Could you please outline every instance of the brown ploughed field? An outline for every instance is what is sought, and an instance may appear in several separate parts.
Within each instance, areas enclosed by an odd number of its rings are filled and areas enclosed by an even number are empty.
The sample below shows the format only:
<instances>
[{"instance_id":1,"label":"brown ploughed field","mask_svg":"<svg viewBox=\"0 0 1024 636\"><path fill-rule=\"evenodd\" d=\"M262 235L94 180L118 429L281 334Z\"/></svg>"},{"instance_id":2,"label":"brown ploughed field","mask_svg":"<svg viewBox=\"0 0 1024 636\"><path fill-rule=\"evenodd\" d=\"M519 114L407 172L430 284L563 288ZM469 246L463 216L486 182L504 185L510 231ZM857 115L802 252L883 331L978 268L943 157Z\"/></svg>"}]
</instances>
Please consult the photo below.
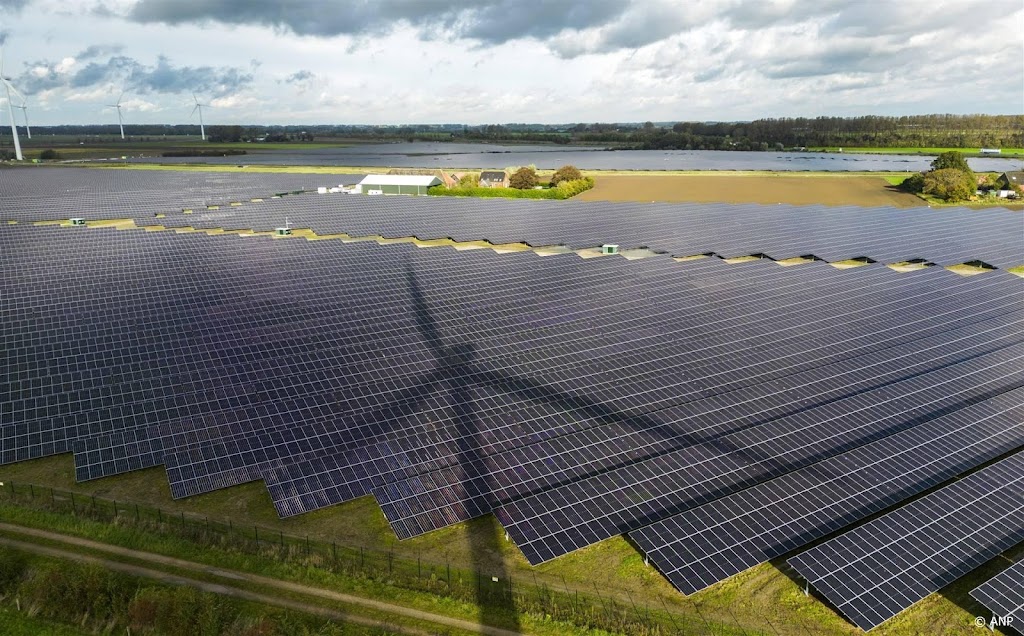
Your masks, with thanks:
<instances>
[{"instance_id":1,"label":"brown ploughed field","mask_svg":"<svg viewBox=\"0 0 1024 636\"><path fill-rule=\"evenodd\" d=\"M834 176L739 175L621 175L595 175L595 187L574 198L585 201L635 201L747 203L808 205L819 204L839 206L850 205L868 207L890 206L903 207L925 206L926 202L911 194L895 191L881 176Z\"/></svg>"}]
</instances>

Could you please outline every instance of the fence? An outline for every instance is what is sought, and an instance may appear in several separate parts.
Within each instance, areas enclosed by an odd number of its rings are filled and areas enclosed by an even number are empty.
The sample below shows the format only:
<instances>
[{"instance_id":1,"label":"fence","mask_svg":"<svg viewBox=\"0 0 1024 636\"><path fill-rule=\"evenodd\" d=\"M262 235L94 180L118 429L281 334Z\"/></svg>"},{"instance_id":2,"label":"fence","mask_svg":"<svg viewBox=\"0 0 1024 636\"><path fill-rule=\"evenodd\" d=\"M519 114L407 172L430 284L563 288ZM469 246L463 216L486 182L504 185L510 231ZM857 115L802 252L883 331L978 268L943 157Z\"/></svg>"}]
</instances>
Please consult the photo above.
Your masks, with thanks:
<instances>
[{"instance_id":1,"label":"fence","mask_svg":"<svg viewBox=\"0 0 1024 636\"><path fill-rule=\"evenodd\" d=\"M631 603L626 604L599 590L581 591L564 584L558 589L538 579L519 581L512 576L494 577L486 573L397 555L392 551L383 551L294 536L264 527L226 523L179 513L170 513L159 508L133 504L28 484L17 484L7 481L3 488L11 501L37 508L70 513L96 521L127 524L158 533L174 535L204 546L215 546L304 566L318 568L340 575L368 580L419 592L426 592L479 605L483 615L514 617L523 613L572 623L581 627L631 634L660 635L664 634L719 633L708 627L689 624L686 617Z\"/></svg>"}]
</instances>

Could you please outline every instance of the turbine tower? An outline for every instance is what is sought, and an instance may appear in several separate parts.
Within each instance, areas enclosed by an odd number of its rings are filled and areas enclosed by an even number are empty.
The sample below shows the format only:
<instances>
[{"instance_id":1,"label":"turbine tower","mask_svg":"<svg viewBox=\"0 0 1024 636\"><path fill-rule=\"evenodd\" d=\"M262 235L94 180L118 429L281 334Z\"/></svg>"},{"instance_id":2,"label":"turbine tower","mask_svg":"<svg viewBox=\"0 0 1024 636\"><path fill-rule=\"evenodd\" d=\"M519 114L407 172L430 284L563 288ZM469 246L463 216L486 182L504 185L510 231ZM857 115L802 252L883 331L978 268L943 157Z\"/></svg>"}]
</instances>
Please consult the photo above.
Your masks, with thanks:
<instances>
[{"instance_id":1,"label":"turbine tower","mask_svg":"<svg viewBox=\"0 0 1024 636\"><path fill-rule=\"evenodd\" d=\"M123 91L118 99L116 104L112 105L106 105L109 107L116 108L117 110L120 132L123 141L125 137L123 126L122 112L121 109L122 108L121 103L124 93Z\"/></svg>"},{"instance_id":2,"label":"turbine tower","mask_svg":"<svg viewBox=\"0 0 1024 636\"><path fill-rule=\"evenodd\" d=\"M14 107L22 110L28 139L31 139L31 131L27 114L27 101L23 95L22 98L22 105Z\"/></svg>"},{"instance_id":3,"label":"turbine tower","mask_svg":"<svg viewBox=\"0 0 1024 636\"><path fill-rule=\"evenodd\" d=\"M193 109L192 114L193 116L198 110L199 116L200 128L201 132L201 136L202 140L206 141L205 132L202 116L202 108L209 105L204 105L199 102L194 92L192 93L195 103L195 105Z\"/></svg>"},{"instance_id":4,"label":"turbine tower","mask_svg":"<svg viewBox=\"0 0 1024 636\"><path fill-rule=\"evenodd\" d=\"M7 104L7 108L10 121L15 152L15 156L18 161L24 161L16 126L11 95L13 87L10 82L9 78L3 75L3 54L0 50L0 80L6 92ZM17 93L16 88L13 92Z\"/></svg>"}]
</instances>

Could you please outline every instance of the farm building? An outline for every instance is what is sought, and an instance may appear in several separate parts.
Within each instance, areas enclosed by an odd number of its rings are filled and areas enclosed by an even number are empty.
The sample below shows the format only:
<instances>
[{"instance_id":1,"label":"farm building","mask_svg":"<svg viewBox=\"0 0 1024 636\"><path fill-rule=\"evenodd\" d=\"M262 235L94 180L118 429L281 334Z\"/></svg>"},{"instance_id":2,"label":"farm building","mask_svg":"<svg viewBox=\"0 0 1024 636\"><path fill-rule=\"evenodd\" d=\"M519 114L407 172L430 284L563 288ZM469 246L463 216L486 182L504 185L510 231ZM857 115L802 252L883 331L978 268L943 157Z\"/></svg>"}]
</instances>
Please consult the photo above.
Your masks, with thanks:
<instances>
[{"instance_id":1,"label":"farm building","mask_svg":"<svg viewBox=\"0 0 1024 636\"><path fill-rule=\"evenodd\" d=\"M372 174L366 176L359 184L362 193L367 194L374 192L385 194L426 195L429 187L441 185L442 181L438 177L430 175L376 175Z\"/></svg>"},{"instance_id":2,"label":"farm building","mask_svg":"<svg viewBox=\"0 0 1024 636\"><path fill-rule=\"evenodd\" d=\"M1005 172L998 177L996 181L997 188L1000 190L1011 190L1013 186L1024 187L1024 171L1008 171L1010 172Z\"/></svg>"},{"instance_id":3,"label":"farm building","mask_svg":"<svg viewBox=\"0 0 1024 636\"><path fill-rule=\"evenodd\" d=\"M484 171L480 172L479 187L509 187L509 174L505 171Z\"/></svg>"},{"instance_id":4,"label":"farm building","mask_svg":"<svg viewBox=\"0 0 1024 636\"><path fill-rule=\"evenodd\" d=\"M438 169L397 168L388 171L387 175L405 175L436 176L446 187L451 188L458 185L458 179L453 175Z\"/></svg>"}]
</instances>

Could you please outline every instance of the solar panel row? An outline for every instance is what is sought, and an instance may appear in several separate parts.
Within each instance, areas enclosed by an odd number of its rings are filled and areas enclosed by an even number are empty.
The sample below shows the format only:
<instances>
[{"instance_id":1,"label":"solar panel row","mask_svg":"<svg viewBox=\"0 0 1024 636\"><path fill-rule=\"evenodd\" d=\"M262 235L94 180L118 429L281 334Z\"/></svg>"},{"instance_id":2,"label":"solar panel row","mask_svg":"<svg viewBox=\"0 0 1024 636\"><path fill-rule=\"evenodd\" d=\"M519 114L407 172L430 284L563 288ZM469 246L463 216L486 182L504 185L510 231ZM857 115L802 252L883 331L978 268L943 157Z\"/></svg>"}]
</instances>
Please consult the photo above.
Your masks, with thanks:
<instances>
[{"instance_id":1,"label":"solar panel row","mask_svg":"<svg viewBox=\"0 0 1024 636\"><path fill-rule=\"evenodd\" d=\"M690 594L769 559L778 557L935 486L959 474L1024 445L1024 389L1015 389L865 446L701 506L630 533L629 538L679 591Z\"/></svg>"},{"instance_id":2,"label":"solar panel row","mask_svg":"<svg viewBox=\"0 0 1024 636\"><path fill-rule=\"evenodd\" d=\"M788 561L813 587L859 627L868 630L878 625L1024 539L1024 453L1017 453L918 500L794 557Z\"/></svg>"},{"instance_id":3,"label":"solar panel row","mask_svg":"<svg viewBox=\"0 0 1024 636\"><path fill-rule=\"evenodd\" d=\"M970 592L972 597L981 603L998 618L1001 625L1019 630L1024 623L1024 560L1018 562L976 588Z\"/></svg>"},{"instance_id":4,"label":"solar panel row","mask_svg":"<svg viewBox=\"0 0 1024 636\"><path fill-rule=\"evenodd\" d=\"M920 259L946 266L978 259L1004 269L1022 264L1024 221L1018 213L1000 208L988 210L983 216L967 209L879 208L737 204L673 204L410 197L306 196L283 198L263 205L162 219L161 224L271 230L288 217L295 227L310 228L320 234L346 233L352 236L416 237L423 239L486 240L497 244L522 242L534 246L557 245L586 248L612 242L625 249L643 247L677 256L713 253L726 257L765 254L778 260L812 254L829 262L864 257L888 263Z\"/></svg>"},{"instance_id":5,"label":"solar panel row","mask_svg":"<svg viewBox=\"0 0 1024 636\"><path fill-rule=\"evenodd\" d=\"M77 216L93 220L115 218L152 218L156 213L181 214L183 209L205 210L208 205L227 205L231 202L249 202L253 198L271 198L274 194L314 190L328 178L334 183L356 183L360 175L323 175L280 173L213 172L199 171L155 171L96 169L61 166L57 167L36 167L0 173L0 220L51 221Z\"/></svg>"}]
</instances>

